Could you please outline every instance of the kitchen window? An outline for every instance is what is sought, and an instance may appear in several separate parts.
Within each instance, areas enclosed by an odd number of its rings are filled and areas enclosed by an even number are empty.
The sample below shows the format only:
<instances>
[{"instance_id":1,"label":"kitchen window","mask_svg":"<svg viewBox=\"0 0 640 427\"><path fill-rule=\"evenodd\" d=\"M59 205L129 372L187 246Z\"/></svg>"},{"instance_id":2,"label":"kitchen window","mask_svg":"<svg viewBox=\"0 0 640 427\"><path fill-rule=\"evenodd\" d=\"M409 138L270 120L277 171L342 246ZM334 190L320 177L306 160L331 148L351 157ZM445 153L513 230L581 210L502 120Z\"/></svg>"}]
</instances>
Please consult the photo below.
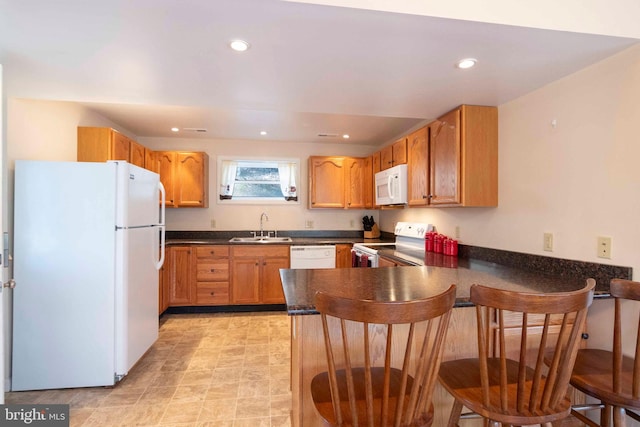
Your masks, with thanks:
<instances>
[{"instance_id":1,"label":"kitchen window","mask_svg":"<svg viewBox=\"0 0 640 427\"><path fill-rule=\"evenodd\" d=\"M219 182L219 203L254 203L261 204L298 203L297 187L299 168L299 159L252 159L218 158Z\"/></svg>"}]
</instances>

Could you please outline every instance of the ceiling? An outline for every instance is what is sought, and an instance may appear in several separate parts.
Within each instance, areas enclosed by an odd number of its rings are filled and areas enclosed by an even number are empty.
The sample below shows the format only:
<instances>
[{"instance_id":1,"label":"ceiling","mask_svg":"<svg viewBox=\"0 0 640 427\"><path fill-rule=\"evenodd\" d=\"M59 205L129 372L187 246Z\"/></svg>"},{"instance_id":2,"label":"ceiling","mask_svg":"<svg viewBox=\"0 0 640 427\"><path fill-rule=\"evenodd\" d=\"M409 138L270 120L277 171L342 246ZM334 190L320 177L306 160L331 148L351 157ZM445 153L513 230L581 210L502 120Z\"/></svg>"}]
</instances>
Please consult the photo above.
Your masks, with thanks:
<instances>
[{"instance_id":1,"label":"ceiling","mask_svg":"<svg viewBox=\"0 0 640 427\"><path fill-rule=\"evenodd\" d=\"M179 137L270 140L380 145L460 104L500 105L605 58L637 43L636 39L538 29L423 16L272 0L114 0L96 2L83 0L0 0L0 62L4 66L5 92L8 97L71 101L85 105L140 137ZM240 38L252 44L248 52L236 53L228 47L229 40ZM477 67L467 70L456 69L455 63L466 56L478 59ZM171 127L207 130L171 132ZM340 138L345 132L351 136L347 141Z\"/></svg>"}]
</instances>

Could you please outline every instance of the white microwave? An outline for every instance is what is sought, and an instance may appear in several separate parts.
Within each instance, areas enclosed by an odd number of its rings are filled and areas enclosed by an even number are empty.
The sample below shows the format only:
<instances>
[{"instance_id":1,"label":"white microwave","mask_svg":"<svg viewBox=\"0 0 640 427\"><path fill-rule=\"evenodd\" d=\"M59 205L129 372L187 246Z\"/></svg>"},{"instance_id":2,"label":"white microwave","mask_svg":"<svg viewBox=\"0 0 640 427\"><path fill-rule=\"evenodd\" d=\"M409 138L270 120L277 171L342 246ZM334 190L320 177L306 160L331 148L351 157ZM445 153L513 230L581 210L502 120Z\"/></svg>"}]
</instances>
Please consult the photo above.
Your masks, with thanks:
<instances>
[{"instance_id":1,"label":"white microwave","mask_svg":"<svg viewBox=\"0 0 640 427\"><path fill-rule=\"evenodd\" d=\"M407 188L408 184L407 177L407 164L403 164L375 173L375 197L376 205L390 205L407 204L408 198L408 193Z\"/></svg>"}]
</instances>

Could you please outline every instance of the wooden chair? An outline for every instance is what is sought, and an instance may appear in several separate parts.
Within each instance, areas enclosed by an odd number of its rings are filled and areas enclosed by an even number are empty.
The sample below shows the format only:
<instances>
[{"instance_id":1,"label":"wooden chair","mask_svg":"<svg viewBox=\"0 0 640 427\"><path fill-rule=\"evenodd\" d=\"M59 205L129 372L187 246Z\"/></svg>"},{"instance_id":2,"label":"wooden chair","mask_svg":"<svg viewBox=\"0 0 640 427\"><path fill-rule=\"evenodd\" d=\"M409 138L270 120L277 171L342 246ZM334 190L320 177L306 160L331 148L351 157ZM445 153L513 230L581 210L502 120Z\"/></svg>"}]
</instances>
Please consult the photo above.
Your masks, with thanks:
<instances>
[{"instance_id":1,"label":"wooden chair","mask_svg":"<svg viewBox=\"0 0 640 427\"><path fill-rule=\"evenodd\" d=\"M321 314L329 371L320 373L312 379L311 392L315 408L326 424L336 426L431 426L433 418L432 396L442 355L443 345L452 308L455 302L455 287L453 284L448 290L436 296L420 300L389 302L348 299L319 292L315 297L316 308Z\"/></svg>"},{"instance_id":2,"label":"wooden chair","mask_svg":"<svg viewBox=\"0 0 640 427\"><path fill-rule=\"evenodd\" d=\"M448 426L458 426L463 406L485 419L485 426L519 426L537 424L551 427L551 423L569 416L572 401L566 395L588 308L592 302L595 283L594 279L588 279L585 288L574 292L542 294L516 292L475 285L470 288L470 299L476 305L478 338L478 358L456 360L443 362L440 369L439 379L444 388L455 398ZM544 363L545 350L552 352L551 362L548 370ZM506 319L514 319L518 320L511 325L506 324Z\"/></svg>"},{"instance_id":3,"label":"wooden chair","mask_svg":"<svg viewBox=\"0 0 640 427\"><path fill-rule=\"evenodd\" d=\"M630 409L640 410L640 329L635 330L639 325L638 321L628 326L635 334L635 353L633 357L623 355L623 339L622 318L624 313L637 309L638 305L629 301L640 301L640 282L618 279L613 279L610 283L610 294L615 298L614 303L613 347L612 351L597 349L582 349L578 352L571 380L571 384L577 389L599 400L601 404L594 407L602 407L600 424L595 423L576 410L571 410L573 415L589 426L611 426L611 412L613 412L613 427L626 426L626 415L640 422L640 416ZM586 405L580 409L594 409Z\"/></svg>"}]
</instances>

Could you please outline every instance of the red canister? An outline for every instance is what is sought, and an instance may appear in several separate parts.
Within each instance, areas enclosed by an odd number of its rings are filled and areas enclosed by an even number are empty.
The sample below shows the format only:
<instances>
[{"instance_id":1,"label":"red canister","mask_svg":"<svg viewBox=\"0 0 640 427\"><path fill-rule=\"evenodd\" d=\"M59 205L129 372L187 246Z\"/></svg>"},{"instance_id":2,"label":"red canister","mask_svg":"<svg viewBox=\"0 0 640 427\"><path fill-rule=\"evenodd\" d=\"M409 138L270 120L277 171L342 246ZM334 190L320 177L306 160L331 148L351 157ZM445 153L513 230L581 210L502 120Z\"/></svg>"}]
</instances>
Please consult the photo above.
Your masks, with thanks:
<instances>
[{"instance_id":1,"label":"red canister","mask_svg":"<svg viewBox=\"0 0 640 427\"><path fill-rule=\"evenodd\" d=\"M434 236L434 252L437 253L443 253L443 245L444 235L438 234Z\"/></svg>"},{"instance_id":2,"label":"red canister","mask_svg":"<svg viewBox=\"0 0 640 427\"><path fill-rule=\"evenodd\" d=\"M458 241L453 239L450 240L449 251L449 255L458 257Z\"/></svg>"},{"instance_id":3,"label":"red canister","mask_svg":"<svg viewBox=\"0 0 640 427\"><path fill-rule=\"evenodd\" d=\"M434 250L434 238L436 234L435 232L427 232L425 235L425 251L428 252L433 252Z\"/></svg>"}]
</instances>

